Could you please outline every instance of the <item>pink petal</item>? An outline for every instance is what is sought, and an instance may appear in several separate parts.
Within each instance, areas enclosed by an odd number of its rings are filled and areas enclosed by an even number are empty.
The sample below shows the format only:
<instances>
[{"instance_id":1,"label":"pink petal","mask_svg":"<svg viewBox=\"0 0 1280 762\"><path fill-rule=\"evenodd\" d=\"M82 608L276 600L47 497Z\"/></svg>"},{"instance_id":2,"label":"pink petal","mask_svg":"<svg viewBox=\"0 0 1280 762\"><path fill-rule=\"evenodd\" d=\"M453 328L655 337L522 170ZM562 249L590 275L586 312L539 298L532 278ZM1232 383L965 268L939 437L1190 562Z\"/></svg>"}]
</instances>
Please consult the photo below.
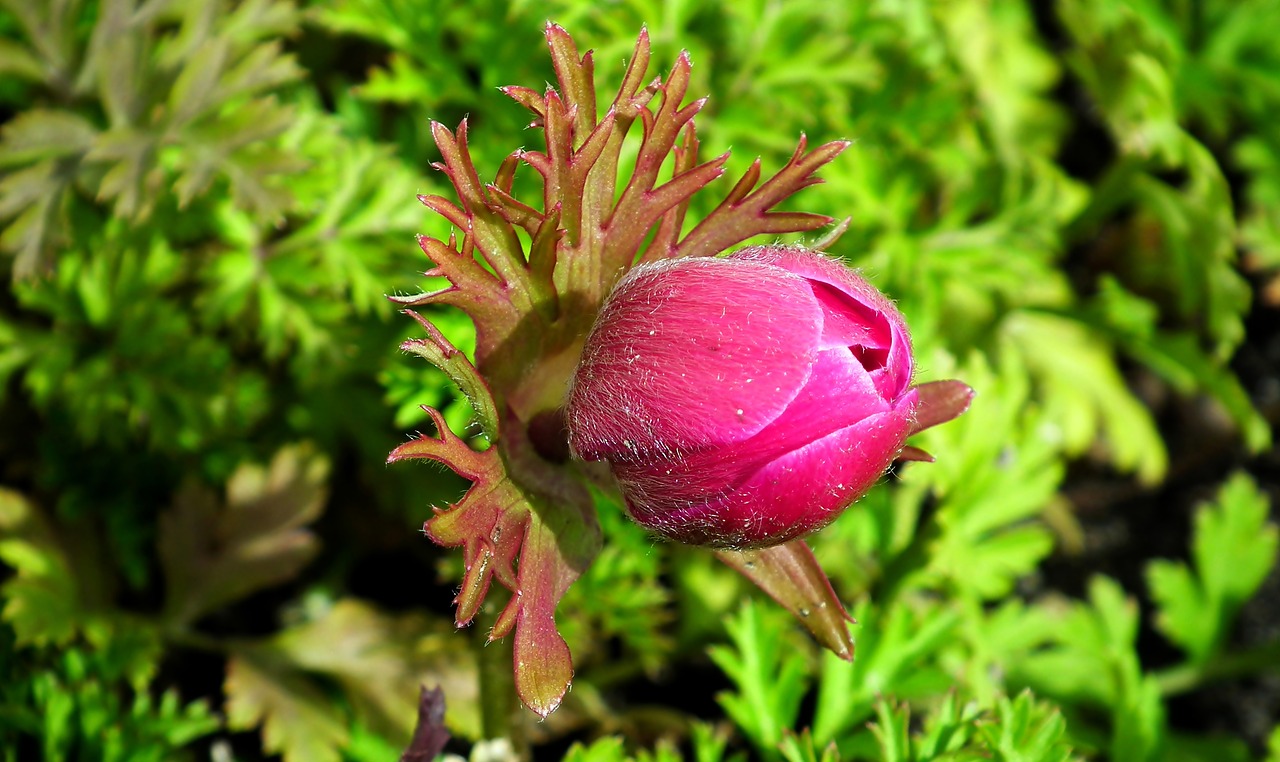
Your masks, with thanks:
<instances>
[{"instance_id":1,"label":"pink petal","mask_svg":"<svg viewBox=\"0 0 1280 762\"><path fill-rule=\"evenodd\" d=\"M759 459L773 459L779 455L802 447L831 433L890 410L892 406L876 390L872 376L846 348L821 351L813 366L809 381L786 409L771 425L751 439L734 446L732 456L736 458Z\"/></svg>"},{"instance_id":2,"label":"pink petal","mask_svg":"<svg viewBox=\"0 0 1280 762\"><path fill-rule=\"evenodd\" d=\"M868 310L884 317L884 327L865 332L867 343L851 341L850 346L858 343L870 349L888 349L887 356L872 355L869 363L883 365L886 370L876 377L876 383L885 397L893 399L904 393L911 383L913 364L909 335L903 318L893 303L859 274L842 263L810 250L794 247L760 246L744 248L731 255L731 259L772 264L811 281L818 298L822 300L828 317L835 315L832 326L824 326L824 344L845 334L858 340L859 334L849 332L850 324L865 321ZM842 301L834 294L843 294L848 301Z\"/></svg>"},{"instance_id":3,"label":"pink petal","mask_svg":"<svg viewBox=\"0 0 1280 762\"><path fill-rule=\"evenodd\" d=\"M663 535L682 542L736 548L766 547L808 534L828 524L878 480L905 442L910 423L910 405L866 419L767 463L738 488L700 504L675 507L643 502L627 489L628 508L639 523Z\"/></svg>"},{"instance_id":4,"label":"pink petal","mask_svg":"<svg viewBox=\"0 0 1280 762\"><path fill-rule=\"evenodd\" d=\"M770 506L768 510L758 511L769 544L805 535L826 525L878 481L905 443L914 414L915 398L913 392L891 411L870 417L781 457L764 466L736 491L738 504L749 506Z\"/></svg>"},{"instance_id":5,"label":"pink petal","mask_svg":"<svg viewBox=\"0 0 1280 762\"><path fill-rule=\"evenodd\" d=\"M810 284L817 299L824 309L824 321L821 341L823 348L860 346L875 351L867 353L865 364L869 370L884 366L888 356L888 351L894 340L888 319L874 306L863 303L832 285L812 280Z\"/></svg>"},{"instance_id":6,"label":"pink petal","mask_svg":"<svg viewBox=\"0 0 1280 762\"><path fill-rule=\"evenodd\" d=\"M869 375L846 348L821 352L811 371L809 381L777 419L750 439L732 445L696 448L673 457L637 462L632 467L625 463L615 463L615 474L633 491L660 496L661 506L670 507L682 504L697 504L739 485L768 462L867 418L890 411L893 407L880 397Z\"/></svg>"},{"instance_id":7,"label":"pink petal","mask_svg":"<svg viewBox=\"0 0 1280 762\"><path fill-rule=\"evenodd\" d=\"M606 304L588 340L568 401L572 448L581 457L619 462L638 458L673 457L681 452L745 440L759 432L783 411L807 381L823 316L805 281L768 265L719 259L700 258L667 261L637 267L619 285Z\"/></svg>"}]
</instances>

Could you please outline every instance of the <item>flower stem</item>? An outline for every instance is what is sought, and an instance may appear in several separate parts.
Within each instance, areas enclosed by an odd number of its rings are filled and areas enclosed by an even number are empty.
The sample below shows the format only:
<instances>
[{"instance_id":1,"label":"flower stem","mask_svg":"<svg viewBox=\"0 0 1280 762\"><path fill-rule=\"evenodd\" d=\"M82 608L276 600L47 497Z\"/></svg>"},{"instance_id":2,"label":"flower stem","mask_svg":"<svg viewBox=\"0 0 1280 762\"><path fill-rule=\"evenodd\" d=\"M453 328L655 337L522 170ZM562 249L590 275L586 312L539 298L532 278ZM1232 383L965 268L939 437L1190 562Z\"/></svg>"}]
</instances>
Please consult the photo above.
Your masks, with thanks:
<instances>
[{"instance_id":1,"label":"flower stem","mask_svg":"<svg viewBox=\"0 0 1280 762\"><path fill-rule=\"evenodd\" d=\"M505 597L491 593L479 612L473 634L477 655L482 736L486 739L508 739L520 759L528 759L528 749L518 721L513 672L512 644L508 638L488 642L489 633L506 603Z\"/></svg>"},{"instance_id":2,"label":"flower stem","mask_svg":"<svg viewBox=\"0 0 1280 762\"><path fill-rule=\"evenodd\" d=\"M1210 682L1237 678L1262 672L1280 672L1280 639L1240 652L1216 656L1201 664L1188 663L1155 672L1155 676L1163 696L1175 696L1195 690Z\"/></svg>"}]
</instances>

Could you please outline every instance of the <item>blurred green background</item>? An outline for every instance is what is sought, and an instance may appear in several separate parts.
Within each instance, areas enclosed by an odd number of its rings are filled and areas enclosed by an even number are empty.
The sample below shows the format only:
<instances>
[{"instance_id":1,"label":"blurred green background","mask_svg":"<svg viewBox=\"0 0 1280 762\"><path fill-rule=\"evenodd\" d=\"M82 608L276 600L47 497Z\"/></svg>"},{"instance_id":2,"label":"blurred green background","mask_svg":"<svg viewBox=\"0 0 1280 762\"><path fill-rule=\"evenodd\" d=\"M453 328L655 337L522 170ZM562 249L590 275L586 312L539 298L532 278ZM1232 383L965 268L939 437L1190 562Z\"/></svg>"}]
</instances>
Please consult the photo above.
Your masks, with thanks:
<instances>
[{"instance_id":1,"label":"blurred green background","mask_svg":"<svg viewBox=\"0 0 1280 762\"><path fill-rule=\"evenodd\" d=\"M1269 0L647 1L559 2L4 0L0 14L0 554L0 751L6 760L396 760L414 728L418 684L444 686L452 753L558 759L978 760L1280 760L1280 595L1274 518L1280 463L1270 444L1280 405L1280 2ZM921 381L960 377L980 392L965 418L920 437L939 462L904 467L811 543L860 622L853 666L821 653L780 610L703 552L653 542L610 505L601 510L606 549L559 609L578 669L572 693L545 724L523 715L510 727L511 746L479 745L478 633L454 631L449 607L461 563L418 532L430 509L458 498L467 484L440 469L383 466L386 453L427 420L418 405L441 406L458 432L470 415L442 374L395 349L416 330L382 296L417 291L425 263L412 235L449 233L413 196L447 191L427 124L470 118L471 151L484 177L509 153L542 137L497 86L553 81L541 29L552 18L594 52L602 97L616 84L642 24L653 36L655 75L689 49L704 156L731 150L730 178L761 156L766 173L781 166L799 139L856 141L792 206L850 221L832 246L899 303L914 330ZM469 343L466 317L442 310L431 316L460 347Z\"/></svg>"}]
</instances>

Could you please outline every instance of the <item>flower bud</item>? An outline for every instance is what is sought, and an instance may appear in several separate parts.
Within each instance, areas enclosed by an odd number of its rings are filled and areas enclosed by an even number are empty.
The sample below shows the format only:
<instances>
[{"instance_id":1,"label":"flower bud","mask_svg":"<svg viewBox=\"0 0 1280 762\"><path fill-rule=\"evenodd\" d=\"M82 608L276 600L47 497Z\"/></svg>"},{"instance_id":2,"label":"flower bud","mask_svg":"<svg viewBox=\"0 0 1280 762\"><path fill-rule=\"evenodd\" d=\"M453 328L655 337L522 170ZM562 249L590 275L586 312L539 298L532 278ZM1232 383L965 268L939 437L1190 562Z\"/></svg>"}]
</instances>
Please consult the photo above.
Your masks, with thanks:
<instances>
[{"instance_id":1,"label":"flower bud","mask_svg":"<svg viewBox=\"0 0 1280 762\"><path fill-rule=\"evenodd\" d=\"M633 519L655 533L683 543L740 549L772 546L810 533L828 524L878 480L902 449L913 424L918 396L911 386L913 363L907 330L898 309L854 271L818 253L796 247L764 246L743 249L726 258L682 258L638 266L625 276L607 300L587 340L569 394L566 410L571 448L576 457L609 462Z\"/></svg>"}]
</instances>

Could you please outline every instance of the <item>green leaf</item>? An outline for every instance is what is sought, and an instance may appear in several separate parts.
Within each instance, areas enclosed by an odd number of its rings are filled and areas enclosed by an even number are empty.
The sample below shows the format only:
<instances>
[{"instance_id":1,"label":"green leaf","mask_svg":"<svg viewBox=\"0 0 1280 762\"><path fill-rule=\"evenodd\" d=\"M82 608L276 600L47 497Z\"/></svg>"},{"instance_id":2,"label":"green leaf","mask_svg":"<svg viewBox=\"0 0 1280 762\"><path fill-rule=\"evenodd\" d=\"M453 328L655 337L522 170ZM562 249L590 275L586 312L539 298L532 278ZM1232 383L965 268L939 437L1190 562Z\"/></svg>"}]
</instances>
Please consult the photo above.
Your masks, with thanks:
<instances>
[{"instance_id":1,"label":"green leaf","mask_svg":"<svg viewBox=\"0 0 1280 762\"><path fill-rule=\"evenodd\" d=\"M1145 676L1125 698L1124 703L1115 709L1113 716L1114 727L1110 750L1112 759L1134 760L1138 762L1159 759L1166 733L1164 707L1162 703L1159 684L1153 677Z\"/></svg>"},{"instance_id":2,"label":"green leaf","mask_svg":"<svg viewBox=\"0 0 1280 762\"><path fill-rule=\"evenodd\" d=\"M978 390L969 413L944 426L921 433L918 438L925 450L940 454L937 463L907 467L900 501L923 501L931 489L941 501L933 520L914 541L915 550L900 557L887 571L894 585L923 565L928 574L991 598L1005 595L1019 577L1028 573L1052 549L1052 536L1044 525L1031 521L1049 506L1063 477L1060 440L1054 434L1061 415L1039 410L1031 403L1029 382L1014 353L1004 353L997 375L979 357L956 373Z\"/></svg>"},{"instance_id":3,"label":"green leaf","mask_svg":"<svg viewBox=\"0 0 1280 762\"><path fill-rule=\"evenodd\" d=\"M783 740L780 746L780 750L783 757L788 762L840 762L840 754L835 743L831 742L820 750L817 748L809 729L805 728L801 733L797 734L789 730L785 731Z\"/></svg>"},{"instance_id":4,"label":"green leaf","mask_svg":"<svg viewBox=\"0 0 1280 762\"><path fill-rule=\"evenodd\" d=\"M1238 473L1222 487L1216 502L1201 507L1196 513L1192 550L1192 567L1180 562L1156 561L1148 565L1148 582L1158 607L1156 625L1169 639L1187 651L1193 663L1203 664L1223 647L1240 607L1254 594L1275 565L1280 532L1269 520L1269 501L1246 474Z\"/></svg>"},{"instance_id":5,"label":"green leaf","mask_svg":"<svg viewBox=\"0 0 1280 762\"><path fill-rule=\"evenodd\" d=\"M59 546L50 528L34 506L22 494L0 487L0 558L17 572L0 589L5 601L2 616L14 629L17 645L67 644L79 629L79 587L64 552Z\"/></svg>"},{"instance_id":6,"label":"green leaf","mask_svg":"<svg viewBox=\"0 0 1280 762\"><path fill-rule=\"evenodd\" d=\"M22 112L4 125L0 133L0 166L20 165L52 158L62 158L82 153L90 148L98 132L94 125L84 117L71 111L35 108Z\"/></svg>"},{"instance_id":7,"label":"green leaf","mask_svg":"<svg viewBox=\"0 0 1280 762\"><path fill-rule=\"evenodd\" d=\"M1098 331L1110 333L1122 350L1144 364L1182 394L1205 393L1220 404L1242 432L1246 443L1253 452L1261 452L1271 445L1270 425L1257 409L1229 367L1207 355L1196 338L1189 334L1157 330L1159 311L1155 304L1130 292L1113 277L1103 277L1099 290L1085 318Z\"/></svg>"},{"instance_id":8,"label":"green leaf","mask_svg":"<svg viewBox=\"0 0 1280 762\"><path fill-rule=\"evenodd\" d=\"M49 247L66 240L62 217L65 204L69 179L55 160L45 160L7 175L0 182L0 218L13 218L0 236L0 247L15 254L16 258L13 269L15 277L24 278L34 274L45 261L44 253Z\"/></svg>"},{"instance_id":9,"label":"green leaf","mask_svg":"<svg viewBox=\"0 0 1280 762\"><path fill-rule=\"evenodd\" d=\"M765 759L779 759L778 744L782 742L785 730L793 727L807 686L806 659L803 652L785 643L784 635L787 629L781 626L771 609L767 614L749 600L726 623L733 646L713 646L709 651L710 657L734 683L735 691L720 693L718 700L732 720L741 728Z\"/></svg>"},{"instance_id":10,"label":"green leaf","mask_svg":"<svg viewBox=\"0 0 1280 762\"><path fill-rule=\"evenodd\" d=\"M925 602L894 598L880 610L865 601L852 612L859 623L857 655L852 665L829 653L824 653L813 727L814 738L819 744L835 740L870 717L878 697L889 694L908 701L943 689L954 681L938 663L939 652L955 639L960 618L954 610Z\"/></svg>"},{"instance_id":11,"label":"green leaf","mask_svg":"<svg viewBox=\"0 0 1280 762\"><path fill-rule=\"evenodd\" d=\"M983 714L976 702L962 702L956 692L952 691L946 695L945 699L924 718L924 730L912 741L920 760L947 760L957 762L969 758L963 750L972 743L976 731L981 731ZM985 754L969 752L970 756L985 757Z\"/></svg>"},{"instance_id":12,"label":"green leaf","mask_svg":"<svg viewBox=\"0 0 1280 762\"><path fill-rule=\"evenodd\" d=\"M1097 339L1087 325L1052 315L1023 312L1005 319L1004 333L1038 382L1044 387L1041 395L1049 418L1058 425L1064 448L1068 454L1080 454L1104 434L1111 459L1118 468L1135 471L1145 483L1154 483L1163 477L1167 464L1164 444L1150 413L1135 397L1118 371L1109 347Z\"/></svg>"},{"instance_id":13,"label":"green leaf","mask_svg":"<svg viewBox=\"0 0 1280 762\"><path fill-rule=\"evenodd\" d=\"M1111 719L1110 758L1140 761L1157 759L1166 734L1164 710L1158 682L1152 675L1143 673L1136 651L1139 618L1136 604L1117 583L1106 577L1096 576L1089 581L1089 603L1078 603L1056 614L1060 625L1052 632L1055 645L1018 657L1011 666L1014 680L1024 681L1034 689L1066 703L1096 706L1107 710Z\"/></svg>"},{"instance_id":14,"label":"green leaf","mask_svg":"<svg viewBox=\"0 0 1280 762\"><path fill-rule=\"evenodd\" d=\"M31 81L38 81L44 76L45 72L40 60L25 48L8 39L0 39L0 74L8 75Z\"/></svg>"},{"instance_id":15,"label":"green leaf","mask_svg":"<svg viewBox=\"0 0 1280 762\"><path fill-rule=\"evenodd\" d=\"M949 694L933 711L922 718L913 718L909 706L882 700L876 704L876 720L870 727L880 747L880 759L884 762L977 762L995 759L1000 762L1066 762L1073 759L1066 732L1066 722L1056 707L1036 701L1028 690L1014 699L1000 698L992 712L984 712L973 702L962 704L954 693Z\"/></svg>"},{"instance_id":16,"label":"green leaf","mask_svg":"<svg viewBox=\"0 0 1280 762\"><path fill-rule=\"evenodd\" d=\"M566 594L560 608L567 614L560 618L559 627L577 660L584 664L636 660L648 675L657 674L673 656L675 644L670 628L677 618L671 591L663 579L672 574L670 548L654 544L651 534L627 517L616 496L593 492L603 536L608 538L590 567ZM620 658L616 653L614 643L619 643L626 649Z\"/></svg>"},{"instance_id":17,"label":"green leaf","mask_svg":"<svg viewBox=\"0 0 1280 762\"><path fill-rule=\"evenodd\" d=\"M986 742L995 753L992 757L1003 762L1066 762L1073 757L1066 736L1066 723L1057 707L1036 702L1029 691L1024 691L1015 699L1001 698L997 708L997 723L982 727L981 732Z\"/></svg>"},{"instance_id":18,"label":"green leaf","mask_svg":"<svg viewBox=\"0 0 1280 762\"><path fill-rule=\"evenodd\" d=\"M562 762L624 762L628 759L622 739L615 736L608 736L597 739L587 746L580 742L573 744L565 755Z\"/></svg>"}]
</instances>

